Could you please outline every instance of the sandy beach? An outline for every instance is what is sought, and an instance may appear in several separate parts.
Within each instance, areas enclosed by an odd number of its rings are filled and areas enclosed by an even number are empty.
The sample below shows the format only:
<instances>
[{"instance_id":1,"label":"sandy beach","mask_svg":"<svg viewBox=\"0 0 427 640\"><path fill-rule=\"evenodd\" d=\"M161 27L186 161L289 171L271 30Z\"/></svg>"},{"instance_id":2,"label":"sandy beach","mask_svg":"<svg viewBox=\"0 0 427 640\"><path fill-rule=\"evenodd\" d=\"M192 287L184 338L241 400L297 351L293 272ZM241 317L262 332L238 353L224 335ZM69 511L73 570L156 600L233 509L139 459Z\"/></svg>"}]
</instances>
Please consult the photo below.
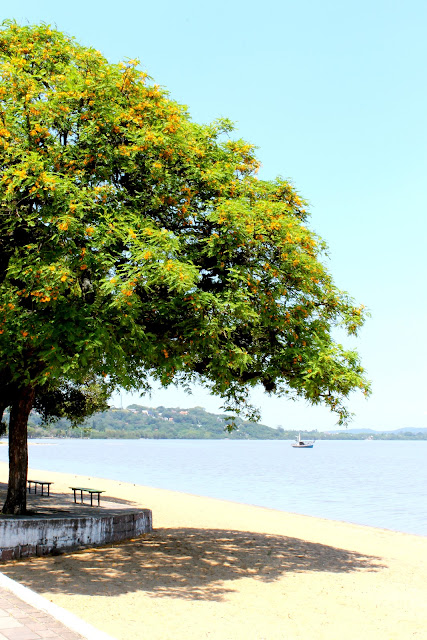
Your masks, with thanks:
<instances>
[{"instance_id":1,"label":"sandy beach","mask_svg":"<svg viewBox=\"0 0 427 640\"><path fill-rule=\"evenodd\" d=\"M1 571L120 640L149 638L153 640L183 639L240 640L390 640L427 639L427 538L315 518L108 480L32 470L30 474L52 480L54 492L67 492L70 485L104 487L107 497L121 499L152 510L155 531L140 538L117 544L54 556L14 561L0 565ZM7 481L7 465L0 462L0 481Z\"/></svg>"}]
</instances>

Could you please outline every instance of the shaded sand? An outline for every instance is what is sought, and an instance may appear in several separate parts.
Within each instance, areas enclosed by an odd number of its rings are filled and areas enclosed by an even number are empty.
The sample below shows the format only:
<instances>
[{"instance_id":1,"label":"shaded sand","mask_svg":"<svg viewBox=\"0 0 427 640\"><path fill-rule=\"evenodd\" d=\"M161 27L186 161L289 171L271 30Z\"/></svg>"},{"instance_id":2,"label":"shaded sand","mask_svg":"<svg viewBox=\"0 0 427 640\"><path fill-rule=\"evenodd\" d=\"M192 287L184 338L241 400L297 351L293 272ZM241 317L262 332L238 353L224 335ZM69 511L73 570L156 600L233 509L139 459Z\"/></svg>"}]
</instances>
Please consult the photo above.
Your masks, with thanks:
<instances>
[{"instance_id":1,"label":"shaded sand","mask_svg":"<svg viewBox=\"0 0 427 640\"><path fill-rule=\"evenodd\" d=\"M118 482L33 470L30 475L53 481L53 492L67 491L71 484L104 488L107 496L128 500L153 510L154 533L127 542L50 557L13 561L0 566L1 571L118 639L185 640L375 640L427 639L427 538L314 518ZM6 464L0 464L0 481L7 480Z\"/></svg>"}]
</instances>

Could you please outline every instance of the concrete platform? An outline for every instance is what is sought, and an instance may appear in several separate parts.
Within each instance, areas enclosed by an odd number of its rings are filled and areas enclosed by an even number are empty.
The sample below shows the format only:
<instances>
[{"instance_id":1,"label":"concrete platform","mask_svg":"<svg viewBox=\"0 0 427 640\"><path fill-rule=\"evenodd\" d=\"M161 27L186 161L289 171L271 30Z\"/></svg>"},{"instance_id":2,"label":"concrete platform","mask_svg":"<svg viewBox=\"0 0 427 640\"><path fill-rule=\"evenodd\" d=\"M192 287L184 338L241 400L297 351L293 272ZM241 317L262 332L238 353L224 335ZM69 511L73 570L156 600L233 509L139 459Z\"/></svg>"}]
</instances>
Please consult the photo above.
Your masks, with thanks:
<instances>
[{"instance_id":1,"label":"concrete platform","mask_svg":"<svg viewBox=\"0 0 427 640\"><path fill-rule=\"evenodd\" d=\"M102 498L100 506L91 507L87 496L84 504L74 502L71 490L69 494L51 492L50 496L35 494L27 494L27 506L29 513L23 516L13 516L0 514L0 557L3 561L36 555L44 555L87 546L96 546L133 538L152 531L152 510L138 508L126 501L108 497ZM0 503L4 502L7 489L6 485L0 483Z\"/></svg>"}]
</instances>

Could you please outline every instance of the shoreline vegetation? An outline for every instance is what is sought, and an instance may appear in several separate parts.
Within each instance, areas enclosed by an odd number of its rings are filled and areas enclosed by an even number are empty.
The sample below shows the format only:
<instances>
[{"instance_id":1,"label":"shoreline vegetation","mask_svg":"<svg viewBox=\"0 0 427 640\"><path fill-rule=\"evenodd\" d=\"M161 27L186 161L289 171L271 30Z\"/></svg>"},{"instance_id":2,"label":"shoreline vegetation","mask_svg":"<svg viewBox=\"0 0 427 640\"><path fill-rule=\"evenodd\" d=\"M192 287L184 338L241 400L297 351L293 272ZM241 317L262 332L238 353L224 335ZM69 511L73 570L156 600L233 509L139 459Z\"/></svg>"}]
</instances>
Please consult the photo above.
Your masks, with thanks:
<instances>
[{"instance_id":1,"label":"shoreline vegetation","mask_svg":"<svg viewBox=\"0 0 427 640\"><path fill-rule=\"evenodd\" d=\"M83 486L102 485L108 498L124 499L135 505L152 509L154 531L138 538L97 548L89 548L54 556L36 557L2 564L2 572L119 640L148 637L152 640L171 638L226 640L241 638L248 640L316 639L321 640L363 640L424 638L427 620L424 605L426 600L427 538L341 522L332 521L104 479L43 471L31 470L34 475L41 473L53 482L55 491L69 491L68 487L76 482ZM7 480L7 465L0 462L0 480Z\"/></svg>"},{"instance_id":2,"label":"shoreline vegetation","mask_svg":"<svg viewBox=\"0 0 427 640\"><path fill-rule=\"evenodd\" d=\"M71 422L63 418L49 424L44 424L40 415L33 411L30 416L28 428L28 438L79 438L84 437L94 439L137 439L142 438L159 439L261 439L294 440L300 432L302 437L317 440L427 440L427 428L404 428L391 431L376 431L372 429L340 429L323 432L316 429L306 430L278 427L272 428L262 424L249 422L237 419L235 424L238 428L230 433L225 428L228 416L210 413L201 407L185 409L160 406L156 408L133 404L124 409L112 408L105 412L96 414L77 427L72 427Z\"/></svg>"}]
</instances>

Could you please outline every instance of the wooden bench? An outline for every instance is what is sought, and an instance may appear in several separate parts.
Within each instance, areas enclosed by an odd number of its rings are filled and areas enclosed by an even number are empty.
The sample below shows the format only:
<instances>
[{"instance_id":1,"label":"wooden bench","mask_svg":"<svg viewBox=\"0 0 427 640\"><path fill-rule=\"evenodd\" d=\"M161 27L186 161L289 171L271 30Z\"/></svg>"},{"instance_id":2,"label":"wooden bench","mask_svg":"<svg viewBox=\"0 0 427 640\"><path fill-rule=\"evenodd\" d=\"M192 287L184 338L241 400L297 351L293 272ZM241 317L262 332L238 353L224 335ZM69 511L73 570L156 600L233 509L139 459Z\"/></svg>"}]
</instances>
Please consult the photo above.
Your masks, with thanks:
<instances>
[{"instance_id":1,"label":"wooden bench","mask_svg":"<svg viewBox=\"0 0 427 640\"><path fill-rule=\"evenodd\" d=\"M106 491L102 490L99 490L90 488L82 487L70 487L70 488L74 493L74 503L78 502L77 501L77 493L79 490L81 499L81 503L83 503L83 492L86 492L90 494L90 503L92 507L93 505L93 495L97 493L98 505L99 507L100 503L100 494Z\"/></svg>"},{"instance_id":2,"label":"wooden bench","mask_svg":"<svg viewBox=\"0 0 427 640\"><path fill-rule=\"evenodd\" d=\"M47 486L47 496L50 496L50 485L54 483L53 482L41 481L37 480L33 480L27 479L28 485L28 492L31 493L31 485L34 485L34 492L36 495L37 491L37 485L41 485L41 495L44 495L44 487Z\"/></svg>"}]
</instances>

